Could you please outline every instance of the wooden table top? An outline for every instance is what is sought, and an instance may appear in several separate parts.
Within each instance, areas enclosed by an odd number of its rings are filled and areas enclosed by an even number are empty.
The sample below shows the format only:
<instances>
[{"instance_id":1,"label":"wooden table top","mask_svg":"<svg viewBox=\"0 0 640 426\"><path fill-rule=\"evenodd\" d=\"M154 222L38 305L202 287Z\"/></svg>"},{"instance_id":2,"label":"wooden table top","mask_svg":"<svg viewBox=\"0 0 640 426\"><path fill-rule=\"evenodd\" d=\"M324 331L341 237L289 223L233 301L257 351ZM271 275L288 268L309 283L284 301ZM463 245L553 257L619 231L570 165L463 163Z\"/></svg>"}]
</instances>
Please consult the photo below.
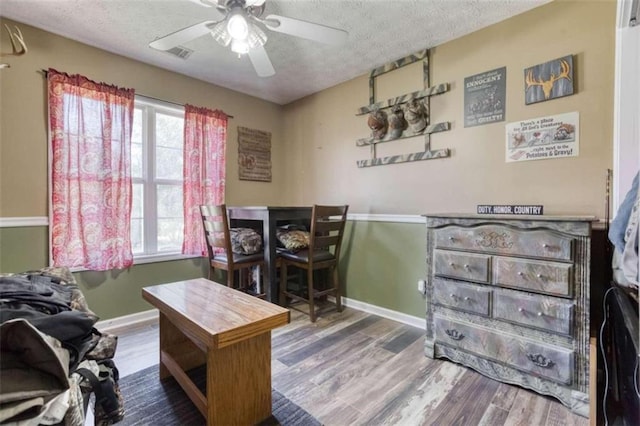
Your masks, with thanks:
<instances>
[{"instance_id":1,"label":"wooden table top","mask_svg":"<svg viewBox=\"0 0 640 426\"><path fill-rule=\"evenodd\" d=\"M157 308L177 326L209 347L221 348L258 335L289 323L291 314L287 309L203 278L200 278L142 288L142 297Z\"/></svg>"}]
</instances>

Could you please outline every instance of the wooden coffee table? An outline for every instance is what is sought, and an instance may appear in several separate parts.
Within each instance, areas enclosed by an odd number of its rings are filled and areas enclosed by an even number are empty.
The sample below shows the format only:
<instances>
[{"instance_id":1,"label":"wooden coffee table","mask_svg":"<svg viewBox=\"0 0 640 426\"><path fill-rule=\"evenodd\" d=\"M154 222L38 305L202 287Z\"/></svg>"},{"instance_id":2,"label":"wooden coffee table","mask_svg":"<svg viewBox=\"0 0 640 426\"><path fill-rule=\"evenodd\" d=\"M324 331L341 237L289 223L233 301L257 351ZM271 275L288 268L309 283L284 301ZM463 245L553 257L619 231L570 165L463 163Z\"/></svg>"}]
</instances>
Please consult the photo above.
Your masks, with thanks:
<instances>
[{"instance_id":1,"label":"wooden coffee table","mask_svg":"<svg viewBox=\"0 0 640 426\"><path fill-rule=\"evenodd\" d=\"M206 279L202 278L142 288L142 297L159 310L160 328L160 378L173 376L206 419L208 425L255 424L269 417L272 409L271 392L271 330L290 322L289 310L251 296ZM204 363L207 367L206 396L198 389L185 372Z\"/></svg>"}]
</instances>

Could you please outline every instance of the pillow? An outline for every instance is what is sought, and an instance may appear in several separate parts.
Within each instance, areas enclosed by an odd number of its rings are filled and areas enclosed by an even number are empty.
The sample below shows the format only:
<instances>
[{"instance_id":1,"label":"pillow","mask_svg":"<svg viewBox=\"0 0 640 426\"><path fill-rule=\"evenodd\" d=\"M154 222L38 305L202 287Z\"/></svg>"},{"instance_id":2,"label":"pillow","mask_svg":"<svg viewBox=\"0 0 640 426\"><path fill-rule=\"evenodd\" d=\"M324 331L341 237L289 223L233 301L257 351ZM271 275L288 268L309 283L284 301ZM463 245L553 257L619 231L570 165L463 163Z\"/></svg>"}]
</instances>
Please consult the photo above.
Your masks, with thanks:
<instances>
[{"instance_id":1,"label":"pillow","mask_svg":"<svg viewBox=\"0 0 640 426\"><path fill-rule=\"evenodd\" d=\"M233 253L246 255L258 253L262 251L262 238L256 231L250 228L230 228L230 235L232 251Z\"/></svg>"},{"instance_id":2,"label":"pillow","mask_svg":"<svg viewBox=\"0 0 640 426\"><path fill-rule=\"evenodd\" d=\"M277 228L276 235L278 240L287 250L292 252L296 252L309 246L309 232L302 230L297 229L293 229Z\"/></svg>"}]
</instances>

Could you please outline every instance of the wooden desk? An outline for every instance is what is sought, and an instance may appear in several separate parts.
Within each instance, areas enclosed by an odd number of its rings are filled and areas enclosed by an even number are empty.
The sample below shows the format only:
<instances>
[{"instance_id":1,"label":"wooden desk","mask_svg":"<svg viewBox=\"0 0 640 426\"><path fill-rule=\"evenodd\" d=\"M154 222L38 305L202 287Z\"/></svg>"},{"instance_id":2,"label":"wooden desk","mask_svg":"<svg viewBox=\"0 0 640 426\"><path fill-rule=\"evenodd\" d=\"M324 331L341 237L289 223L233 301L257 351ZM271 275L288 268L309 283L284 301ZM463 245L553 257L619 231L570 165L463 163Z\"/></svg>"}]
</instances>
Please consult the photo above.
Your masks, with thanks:
<instances>
[{"instance_id":1,"label":"wooden desk","mask_svg":"<svg viewBox=\"0 0 640 426\"><path fill-rule=\"evenodd\" d=\"M271 416L271 329L289 323L289 310L203 278L190 280L142 288L142 297L160 311L160 377L173 376L206 419L208 425L255 424ZM206 363L207 369L206 397L187 376L186 371Z\"/></svg>"},{"instance_id":2,"label":"wooden desk","mask_svg":"<svg viewBox=\"0 0 640 426\"><path fill-rule=\"evenodd\" d=\"M274 303L278 303L278 283L276 277L276 225L278 221L296 220L305 219L311 219L312 207L285 207L263 206L254 206L250 207L227 207L229 219L256 220L262 221L263 225L263 241L265 262L267 271L265 275L265 281L264 286L266 293L266 299Z\"/></svg>"}]
</instances>

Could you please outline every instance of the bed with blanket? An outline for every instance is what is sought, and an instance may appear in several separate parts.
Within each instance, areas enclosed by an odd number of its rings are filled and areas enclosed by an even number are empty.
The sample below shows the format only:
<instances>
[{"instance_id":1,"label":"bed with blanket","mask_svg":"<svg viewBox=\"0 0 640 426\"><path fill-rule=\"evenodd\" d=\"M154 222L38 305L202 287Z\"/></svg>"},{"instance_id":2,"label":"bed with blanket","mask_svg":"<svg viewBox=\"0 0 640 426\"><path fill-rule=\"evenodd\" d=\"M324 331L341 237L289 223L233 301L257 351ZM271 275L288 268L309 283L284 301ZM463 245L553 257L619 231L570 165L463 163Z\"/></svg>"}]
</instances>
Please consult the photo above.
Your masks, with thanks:
<instances>
[{"instance_id":1,"label":"bed with blanket","mask_svg":"<svg viewBox=\"0 0 640 426\"><path fill-rule=\"evenodd\" d=\"M90 398L93 393L95 425L108 425L120 421L124 416L123 403L117 384L118 372L113 360L117 344L117 336L99 332L94 326L98 318L89 308L83 295L70 271L66 268L44 268L40 270L14 274L0 274L0 424L31 425L44 424L83 425Z\"/></svg>"}]
</instances>

